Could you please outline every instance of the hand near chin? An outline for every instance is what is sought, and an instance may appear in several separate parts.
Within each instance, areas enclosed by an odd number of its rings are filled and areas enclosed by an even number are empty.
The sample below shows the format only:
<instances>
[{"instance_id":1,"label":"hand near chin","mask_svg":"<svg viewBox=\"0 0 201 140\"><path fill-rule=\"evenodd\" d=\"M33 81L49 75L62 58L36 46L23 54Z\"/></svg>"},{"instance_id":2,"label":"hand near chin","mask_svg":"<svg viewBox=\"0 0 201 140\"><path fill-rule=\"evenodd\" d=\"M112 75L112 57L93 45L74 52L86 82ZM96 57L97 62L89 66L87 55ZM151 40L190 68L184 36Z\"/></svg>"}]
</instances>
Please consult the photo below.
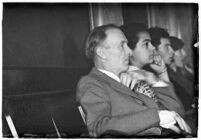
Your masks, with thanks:
<instances>
[{"instance_id":1,"label":"hand near chin","mask_svg":"<svg viewBox=\"0 0 201 140\"><path fill-rule=\"evenodd\" d=\"M150 67L158 74L159 74L163 73L166 69L166 66L164 61L160 55L158 54L157 53L154 57L153 63L149 65L151 66Z\"/></svg>"}]
</instances>

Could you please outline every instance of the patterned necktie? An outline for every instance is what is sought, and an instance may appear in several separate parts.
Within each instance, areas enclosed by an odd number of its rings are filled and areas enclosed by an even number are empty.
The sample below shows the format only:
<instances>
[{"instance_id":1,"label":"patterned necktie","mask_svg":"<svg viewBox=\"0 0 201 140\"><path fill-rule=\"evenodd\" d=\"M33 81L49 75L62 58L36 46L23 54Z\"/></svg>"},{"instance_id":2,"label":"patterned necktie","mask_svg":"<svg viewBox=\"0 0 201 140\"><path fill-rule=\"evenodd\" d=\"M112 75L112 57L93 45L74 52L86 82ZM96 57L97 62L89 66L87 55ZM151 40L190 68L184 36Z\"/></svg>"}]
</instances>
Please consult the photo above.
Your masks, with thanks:
<instances>
[{"instance_id":1,"label":"patterned necktie","mask_svg":"<svg viewBox=\"0 0 201 140\"><path fill-rule=\"evenodd\" d=\"M153 88L145 81L140 81L137 83L136 84L134 88L134 92L136 92L140 94L143 94L151 98L156 102L158 103L158 99L154 92L155 92Z\"/></svg>"}]
</instances>

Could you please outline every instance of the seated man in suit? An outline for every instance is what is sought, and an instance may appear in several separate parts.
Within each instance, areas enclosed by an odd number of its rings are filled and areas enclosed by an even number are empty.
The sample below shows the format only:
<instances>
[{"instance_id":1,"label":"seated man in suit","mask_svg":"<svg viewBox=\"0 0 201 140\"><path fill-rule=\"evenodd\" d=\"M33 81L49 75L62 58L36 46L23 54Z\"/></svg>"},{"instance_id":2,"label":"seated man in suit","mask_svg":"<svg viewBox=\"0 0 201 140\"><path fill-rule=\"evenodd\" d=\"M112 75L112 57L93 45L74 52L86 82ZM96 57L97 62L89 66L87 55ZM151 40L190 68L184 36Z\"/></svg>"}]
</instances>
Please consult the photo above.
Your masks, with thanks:
<instances>
[{"instance_id":1,"label":"seated man in suit","mask_svg":"<svg viewBox=\"0 0 201 140\"><path fill-rule=\"evenodd\" d=\"M156 92L159 90L161 92L162 89L167 90L166 86L167 88L173 88L172 84L170 83L168 75L166 66L163 60L160 55L156 52L155 47L152 45L151 40L150 34L148 33L148 29L145 24L141 23L130 23L122 26L121 27L122 30L126 37L128 41L128 45L132 51L132 55L130 57L130 64L127 73L122 73L120 76L121 82L128 87L132 89L133 89L133 85L129 85L129 81L131 81L131 79L127 78L127 74L131 74L131 76L136 80L135 89L134 87L135 92L140 92L138 93L144 94L152 98L157 102L158 98L163 94ZM147 71L143 69L147 65L151 67L154 71L154 73ZM178 110L176 110L176 112L183 116L184 114L184 110L185 109L181 108ZM173 97L181 104L182 104L180 100L176 97ZM169 94L175 92L164 92ZM168 106L168 101L166 106Z\"/></svg>"},{"instance_id":2,"label":"seated man in suit","mask_svg":"<svg viewBox=\"0 0 201 140\"><path fill-rule=\"evenodd\" d=\"M162 128L167 128L179 133L182 130L188 133L191 131L189 127L176 111L180 108L180 104L174 98L172 89L167 92L171 92L168 97L165 94L160 98L160 104L158 104L148 97L142 94L135 93L131 89L120 83L119 75L128 70L129 57L132 53L130 49L127 45L128 41L122 31L116 25L103 25L92 30L89 35L86 44L86 55L94 61L94 67L89 74L81 78L77 86L76 98L81 105L85 114L86 123L90 136L94 137L98 137L108 132L115 131L120 132L121 134L138 136L161 135ZM165 105L169 102L168 106Z\"/></svg>"},{"instance_id":3,"label":"seated man in suit","mask_svg":"<svg viewBox=\"0 0 201 140\"><path fill-rule=\"evenodd\" d=\"M160 80L164 81L169 82L169 78L166 69L167 69L163 60L160 55L156 52L155 47L152 45L151 40L150 34L148 33L148 29L145 24L139 23L131 23L123 25L122 24L121 28L123 32L128 40L128 45L131 49L132 50L132 54L130 58L130 64L128 72L135 70L134 71L140 70L138 71L142 72L147 75L149 84L150 83L152 84L156 83L154 81L157 77L159 81ZM152 73L148 71L146 71L145 72L144 67L149 66L154 70L155 75ZM153 77L154 75L155 77L155 78Z\"/></svg>"}]
</instances>

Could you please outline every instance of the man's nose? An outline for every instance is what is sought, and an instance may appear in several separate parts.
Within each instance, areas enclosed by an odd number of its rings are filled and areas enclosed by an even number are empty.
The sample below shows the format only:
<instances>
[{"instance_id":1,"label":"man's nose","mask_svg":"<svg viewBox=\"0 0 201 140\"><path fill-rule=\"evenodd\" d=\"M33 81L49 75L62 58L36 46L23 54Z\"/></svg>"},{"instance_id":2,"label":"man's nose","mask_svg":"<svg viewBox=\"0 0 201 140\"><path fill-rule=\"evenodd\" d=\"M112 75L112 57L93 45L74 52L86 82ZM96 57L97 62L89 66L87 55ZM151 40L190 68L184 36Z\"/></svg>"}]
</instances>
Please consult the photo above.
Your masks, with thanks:
<instances>
[{"instance_id":1,"label":"man's nose","mask_svg":"<svg viewBox=\"0 0 201 140\"><path fill-rule=\"evenodd\" d=\"M132 54L132 50L127 46L126 45L125 50L126 54L129 56L133 55Z\"/></svg>"},{"instance_id":2,"label":"man's nose","mask_svg":"<svg viewBox=\"0 0 201 140\"><path fill-rule=\"evenodd\" d=\"M183 49L181 49L182 54L185 58L186 56L187 55L185 50Z\"/></svg>"},{"instance_id":3,"label":"man's nose","mask_svg":"<svg viewBox=\"0 0 201 140\"><path fill-rule=\"evenodd\" d=\"M150 48L152 51L157 50L154 48L156 47L151 44L153 43L150 43Z\"/></svg>"},{"instance_id":4,"label":"man's nose","mask_svg":"<svg viewBox=\"0 0 201 140\"><path fill-rule=\"evenodd\" d=\"M169 53L174 54L174 52L171 46L169 46Z\"/></svg>"}]
</instances>

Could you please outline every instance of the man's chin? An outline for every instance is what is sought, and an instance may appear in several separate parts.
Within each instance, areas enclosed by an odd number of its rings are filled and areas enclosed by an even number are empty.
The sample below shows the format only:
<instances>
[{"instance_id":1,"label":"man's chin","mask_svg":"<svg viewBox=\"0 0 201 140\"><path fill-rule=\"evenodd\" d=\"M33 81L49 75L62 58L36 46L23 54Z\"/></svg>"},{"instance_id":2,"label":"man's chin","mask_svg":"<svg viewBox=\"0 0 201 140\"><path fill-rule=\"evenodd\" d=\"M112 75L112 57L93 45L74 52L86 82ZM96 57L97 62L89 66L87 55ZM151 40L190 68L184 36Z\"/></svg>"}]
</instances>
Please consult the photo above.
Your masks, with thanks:
<instances>
[{"instance_id":1,"label":"man's chin","mask_svg":"<svg viewBox=\"0 0 201 140\"><path fill-rule=\"evenodd\" d=\"M165 64L167 65L171 65L173 63L170 59L169 61L166 61Z\"/></svg>"},{"instance_id":2,"label":"man's chin","mask_svg":"<svg viewBox=\"0 0 201 140\"><path fill-rule=\"evenodd\" d=\"M124 69L123 67L122 72L126 72L128 70L129 66L127 65L128 66L124 66Z\"/></svg>"},{"instance_id":3,"label":"man's chin","mask_svg":"<svg viewBox=\"0 0 201 140\"><path fill-rule=\"evenodd\" d=\"M150 60L147 64L144 65L150 64L153 64L154 62L154 60Z\"/></svg>"}]
</instances>

